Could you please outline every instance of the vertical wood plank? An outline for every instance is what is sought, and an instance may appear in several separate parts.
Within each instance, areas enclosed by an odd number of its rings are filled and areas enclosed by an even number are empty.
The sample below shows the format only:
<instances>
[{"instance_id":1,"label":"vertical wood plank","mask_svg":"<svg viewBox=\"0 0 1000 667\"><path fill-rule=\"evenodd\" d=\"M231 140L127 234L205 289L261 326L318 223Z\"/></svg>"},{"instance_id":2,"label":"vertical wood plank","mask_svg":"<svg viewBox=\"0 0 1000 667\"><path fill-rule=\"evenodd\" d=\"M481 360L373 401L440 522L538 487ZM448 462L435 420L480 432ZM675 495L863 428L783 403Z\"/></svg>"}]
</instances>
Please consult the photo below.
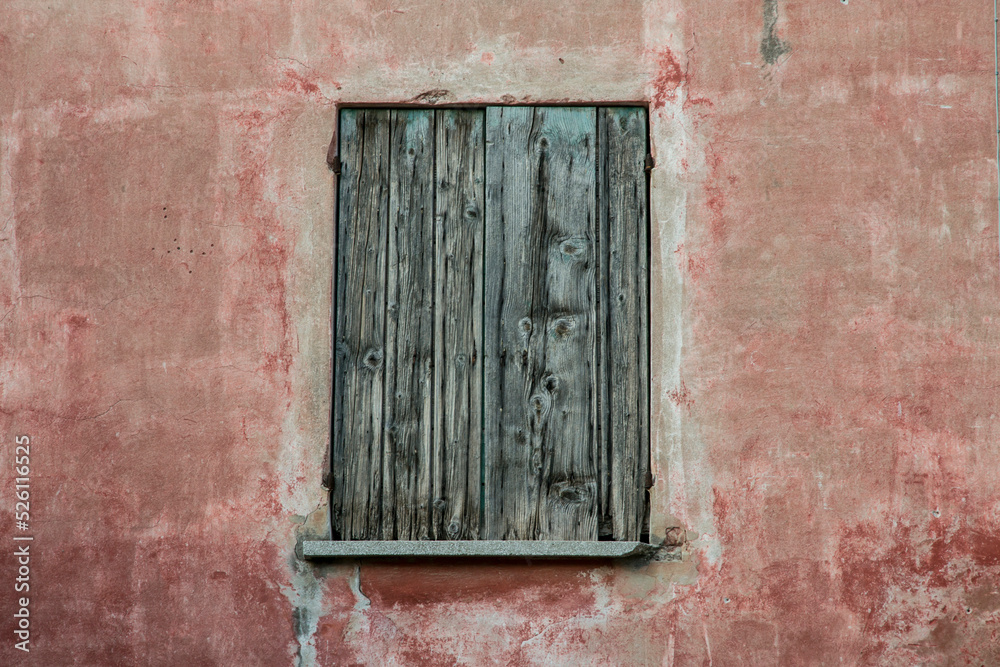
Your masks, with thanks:
<instances>
[{"instance_id":1,"label":"vertical wood plank","mask_svg":"<svg viewBox=\"0 0 1000 667\"><path fill-rule=\"evenodd\" d=\"M487 199L485 282L485 400L488 416L484 434L484 454L487 473L485 531L488 539L597 539L598 479L594 407L596 337L595 259L596 109L492 107L487 109Z\"/></svg>"},{"instance_id":2,"label":"vertical wood plank","mask_svg":"<svg viewBox=\"0 0 1000 667\"><path fill-rule=\"evenodd\" d=\"M484 257L484 425L483 448L485 483L482 532L484 539L535 539L538 535L537 523L529 523L537 506L541 462L531 467L531 445L524 430L515 431L516 440L510 443L510 423L519 413L505 404L511 394L523 387L523 379L508 366L527 360L530 327L517 329L518 338L508 347L511 337L508 326L524 327L527 322L518 325L505 300L514 300L516 309L523 309L526 278L517 268L523 257L531 206L529 195L531 169L527 156L517 151L528 146L533 110L527 107L488 107L486 113L486 214L485 243L489 250ZM514 275L507 276L508 262Z\"/></svg>"},{"instance_id":3,"label":"vertical wood plank","mask_svg":"<svg viewBox=\"0 0 1000 667\"><path fill-rule=\"evenodd\" d=\"M622 539L631 539L625 535L635 534L638 540L649 533L650 506L649 488L646 484L651 468L650 397L650 319L649 269L650 249L649 176L645 169L645 155L649 153L648 111L642 108L633 110L630 122L631 151L638 150L643 156L643 171L635 176L636 189L638 229L637 234L638 243L637 254L637 287L639 302L639 321L636 331L639 349L638 415L639 425L639 448L637 472L641 487L637 495L638 508L637 517L638 532L621 531Z\"/></svg>"},{"instance_id":4,"label":"vertical wood plank","mask_svg":"<svg viewBox=\"0 0 1000 667\"><path fill-rule=\"evenodd\" d=\"M601 169L601 222L607 273L601 282L607 285L606 307L607 329L604 358L608 384L608 438L611 448L611 467L603 475L610 483L610 508L614 540L637 540L641 534L646 502L645 476L648 464L647 443L648 346L647 341L647 206L644 161L646 153L646 114L642 108L603 108L599 115L600 156L604 163Z\"/></svg>"},{"instance_id":5,"label":"vertical wood plank","mask_svg":"<svg viewBox=\"0 0 1000 667\"><path fill-rule=\"evenodd\" d=\"M435 318L436 366L441 372L436 384L438 422L435 461L440 463L434 484L434 538L439 539L478 539L480 530L482 403L483 216L485 191L484 172L484 112L480 110L441 110L436 112L437 168L436 188L437 308Z\"/></svg>"},{"instance_id":6,"label":"vertical wood plank","mask_svg":"<svg viewBox=\"0 0 1000 667\"><path fill-rule=\"evenodd\" d=\"M385 400L381 539L417 540L430 538L433 423L434 353L434 134L433 111L395 109L390 112L390 187L386 282L386 315Z\"/></svg>"},{"instance_id":7,"label":"vertical wood plank","mask_svg":"<svg viewBox=\"0 0 1000 667\"><path fill-rule=\"evenodd\" d=\"M337 270L334 430L333 464L334 469L333 508L334 533L342 539L376 539L380 532L382 481L382 432L383 428L386 243L388 230L389 194L389 112L384 110L342 110L340 118L340 146L342 170L340 180Z\"/></svg>"},{"instance_id":8,"label":"vertical wood plank","mask_svg":"<svg viewBox=\"0 0 1000 667\"><path fill-rule=\"evenodd\" d=\"M596 207L598 214L598 228L595 246L596 274L596 308L598 315L598 324L596 328L596 369L597 385L595 395L595 405L598 459L598 539L611 540L614 532L611 503L612 445L609 430L610 426L608 410L609 392L609 374L607 366L611 351L608 344L608 248L609 244L607 218L607 173L608 164L605 158L607 147L607 127L605 109L600 107L597 112L597 131L598 137Z\"/></svg>"}]
</instances>

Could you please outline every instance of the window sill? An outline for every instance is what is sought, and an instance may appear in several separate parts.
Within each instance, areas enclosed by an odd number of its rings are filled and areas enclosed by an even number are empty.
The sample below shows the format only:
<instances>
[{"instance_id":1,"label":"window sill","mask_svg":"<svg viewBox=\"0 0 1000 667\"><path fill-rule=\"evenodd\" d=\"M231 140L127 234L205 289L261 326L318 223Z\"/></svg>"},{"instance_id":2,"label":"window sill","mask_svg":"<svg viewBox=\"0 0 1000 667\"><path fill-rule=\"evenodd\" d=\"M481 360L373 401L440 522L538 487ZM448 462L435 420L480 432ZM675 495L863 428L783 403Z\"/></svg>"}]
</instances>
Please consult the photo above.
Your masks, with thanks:
<instances>
[{"instance_id":1,"label":"window sill","mask_svg":"<svg viewBox=\"0 0 1000 667\"><path fill-rule=\"evenodd\" d=\"M650 544L634 541L502 541L498 540L466 541L330 541L303 541L303 556L307 559L383 557L458 557L521 558L621 558L647 556L652 555L656 548Z\"/></svg>"}]
</instances>

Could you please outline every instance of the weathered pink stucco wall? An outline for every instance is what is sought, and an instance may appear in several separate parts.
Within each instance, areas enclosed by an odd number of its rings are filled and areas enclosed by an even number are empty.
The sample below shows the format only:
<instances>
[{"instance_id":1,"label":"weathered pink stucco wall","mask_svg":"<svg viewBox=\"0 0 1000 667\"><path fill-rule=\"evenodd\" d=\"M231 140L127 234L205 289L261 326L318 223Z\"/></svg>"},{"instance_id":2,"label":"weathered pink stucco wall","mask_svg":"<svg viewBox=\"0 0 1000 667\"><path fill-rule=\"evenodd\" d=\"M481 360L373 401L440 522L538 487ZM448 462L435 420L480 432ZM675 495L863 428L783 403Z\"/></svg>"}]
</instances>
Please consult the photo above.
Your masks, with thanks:
<instances>
[{"instance_id":1,"label":"weathered pink stucco wall","mask_svg":"<svg viewBox=\"0 0 1000 667\"><path fill-rule=\"evenodd\" d=\"M0 468L0 663L51 665L505 664L516 665L1000 665L1000 489L997 183L992 6L978 0L891 2L884 0L663 0L464 2L214 0L161 3L9 0L0 13ZM488 562L312 565L295 558L296 541L324 534L327 519L322 477L329 425L330 287L335 179L324 162L339 102L414 101L436 102L646 101L650 104L653 148L652 237L654 534L679 525L688 532L683 561L642 564ZM32 437L31 654L14 650L14 437Z\"/></svg>"}]
</instances>

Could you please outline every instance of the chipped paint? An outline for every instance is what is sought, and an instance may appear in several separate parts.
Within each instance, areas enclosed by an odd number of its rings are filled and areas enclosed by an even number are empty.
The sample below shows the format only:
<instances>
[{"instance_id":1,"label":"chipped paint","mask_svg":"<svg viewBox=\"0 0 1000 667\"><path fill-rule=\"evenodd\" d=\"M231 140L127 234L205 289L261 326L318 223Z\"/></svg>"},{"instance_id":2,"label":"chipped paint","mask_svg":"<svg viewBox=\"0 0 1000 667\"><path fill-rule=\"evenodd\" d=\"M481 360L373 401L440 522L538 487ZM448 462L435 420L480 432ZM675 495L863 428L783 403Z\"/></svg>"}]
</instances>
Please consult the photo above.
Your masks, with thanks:
<instances>
[{"instance_id":1,"label":"chipped paint","mask_svg":"<svg viewBox=\"0 0 1000 667\"><path fill-rule=\"evenodd\" d=\"M1000 466L996 302L998 275L994 39L986 5L966 0L943 3L633 0L396 3L220 0L162 5L111 0L100 4L11 2L0 18L0 450L9 462L16 433L32 436L32 524L41 554L32 571L32 653L24 657L0 643L3 664L121 664L622 665L999 664ZM295 552L302 540L330 536L324 469L329 441L332 249L335 180L325 161L339 103L553 103L644 101L650 107L651 189L652 534L679 545L646 563L504 561L308 563ZM4 500L1 536L10 540L13 508ZM10 559L0 561L0 584L13 578ZM9 500L14 479L5 476L0 489Z\"/></svg>"}]
</instances>

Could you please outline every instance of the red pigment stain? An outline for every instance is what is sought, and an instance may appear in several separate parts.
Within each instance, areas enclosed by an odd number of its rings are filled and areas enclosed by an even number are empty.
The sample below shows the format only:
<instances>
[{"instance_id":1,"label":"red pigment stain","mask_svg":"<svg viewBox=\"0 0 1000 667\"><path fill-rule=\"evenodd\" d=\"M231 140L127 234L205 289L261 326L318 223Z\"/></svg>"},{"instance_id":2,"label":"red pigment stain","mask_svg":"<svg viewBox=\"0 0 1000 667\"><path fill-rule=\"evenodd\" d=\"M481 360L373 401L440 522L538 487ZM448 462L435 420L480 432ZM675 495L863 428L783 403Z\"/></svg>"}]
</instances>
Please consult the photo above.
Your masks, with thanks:
<instances>
[{"instance_id":1,"label":"red pigment stain","mask_svg":"<svg viewBox=\"0 0 1000 667\"><path fill-rule=\"evenodd\" d=\"M676 97L676 91L684 81L684 75L676 58L669 49L664 49L659 55L657 61L657 74L652 83L653 88L652 105L655 108L663 107L668 101L673 101Z\"/></svg>"},{"instance_id":2,"label":"red pigment stain","mask_svg":"<svg viewBox=\"0 0 1000 667\"><path fill-rule=\"evenodd\" d=\"M877 626L873 617L887 605L891 588L946 588L954 584L958 563L968 558L979 567L995 567L1000 565L1000 537L962 528L950 533L940 522L933 522L924 534L908 526L899 527L887 538L872 524L860 525L845 531L838 552L843 577L842 598L847 607L867 616L869 626L888 631L895 619L890 617ZM891 546L876 558L865 555L870 545L878 542L887 543Z\"/></svg>"},{"instance_id":3,"label":"red pigment stain","mask_svg":"<svg viewBox=\"0 0 1000 667\"><path fill-rule=\"evenodd\" d=\"M726 182L722 173L722 157L715 153L709 153L705 158L708 175L704 189L704 206L707 210L708 216L708 226L712 241L717 245L724 245L727 239L727 224L723 213L727 203L727 199L724 190ZM732 185L731 179L728 184Z\"/></svg>"},{"instance_id":4,"label":"red pigment stain","mask_svg":"<svg viewBox=\"0 0 1000 667\"><path fill-rule=\"evenodd\" d=\"M729 518L732 508L732 503L726 494L718 488L713 488L713 513L716 519L717 524L720 528L720 534L728 530L729 524Z\"/></svg>"},{"instance_id":5,"label":"red pigment stain","mask_svg":"<svg viewBox=\"0 0 1000 667\"><path fill-rule=\"evenodd\" d=\"M320 90L319 86L315 83L309 80L294 70L290 69L286 69L284 73L286 80L281 83L280 87L289 92L295 92L307 94L318 94Z\"/></svg>"},{"instance_id":6,"label":"red pigment stain","mask_svg":"<svg viewBox=\"0 0 1000 667\"><path fill-rule=\"evenodd\" d=\"M686 111L698 107L705 107L706 109L711 109L715 105L706 97L700 97L690 96L685 99L683 107Z\"/></svg>"},{"instance_id":7,"label":"red pigment stain","mask_svg":"<svg viewBox=\"0 0 1000 667\"><path fill-rule=\"evenodd\" d=\"M1000 536L996 535L989 535L971 530L970 539L970 554L978 565L991 567L1000 566Z\"/></svg>"},{"instance_id":8,"label":"red pigment stain","mask_svg":"<svg viewBox=\"0 0 1000 667\"><path fill-rule=\"evenodd\" d=\"M706 273L708 266L707 258L702 254L690 254L687 259L687 270L690 276L696 280L700 278Z\"/></svg>"},{"instance_id":9,"label":"red pigment stain","mask_svg":"<svg viewBox=\"0 0 1000 667\"><path fill-rule=\"evenodd\" d=\"M678 269L682 271L686 270L691 277L696 280L700 278L705 274L708 265L707 258L704 253L689 253L682 242L673 252L678 256L677 263Z\"/></svg>"},{"instance_id":10,"label":"red pigment stain","mask_svg":"<svg viewBox=\"0 0 1000 667\"><path fill-rule=\"evenodd\" d=\"M79 314L75 314L65 318L64 322L72 332L88 325L89 321L85 315Z\"/></svg>"},{"instance_id":11,"label":"red pigment stain","mask_svg":"<svg viewBox=\"0 0 1000 667\"><path fill-rule=\"evenodd\" d=\"M274 483L272 474L258 480L258 490L251 500L253 507L257 508L267 516L281 516L283 509L280 501L279 494Z\"/></svg>"},{"instance_id":12,"label":"red pigment stain","mask_svg":"<svg viewBox=\"0 0 1000 667\"><path fill-rule=\"evenodd\" d=\"M484 562L472 564L429 565L421 568L417 577L412 568L378 564L365 567L365 592L375 607L403 608L431 604L444 604L458 602L494 602L502 600L511 607L525 605L528 609L541 601L545 602L547 612L561 611L569 613L593 607L594 601L590 585L576 564L549 564L537 566L510 566L499 568Z\"/></svg>"},{"instance_id":13,"label":"red pigment stain","mask_svg":"<svg viewBox=\"0 0 1000 667\"><path fill-rule=\"evenodd\" d=\"M685 383L682 381L679 388L676 388L668 393L668 396L675 405L690 410L694 403L689 391L686 387Z\"/></svg>"},{"instance_id":14,"label":"red pigment stain","mask_svg":"<svg viewBox=\"0 0 1000 667\"><path fill-rule=\"evenodd\" d=\"M281 116L267 115L258 110L236 115L238 123L246 130L246 142L240 149L241 168L235 174L240 204L238 214L244 224L255 227L253 251L243 257L252 263L256 286L254 293L258 299L271 304L271 311L280 317L280 330L277 349L264 350L260 355L263 369L278 382L283 375L286 392L290 393L291 387L288 372L292 362L291 334L292 326L290 317L284 302L286 290L286 270L289 252L273 207L267 200L265 181L271 165L264 149L270 141L268 126Z\"/></svg>"},{"instance_id":15,"label":"red pigment stain","mask_svg":"<svg viewBox=\"0 0 1000 667\"><path fill-rule=\"evenodd\" d=\"M286 378L286 388L290 393L291 388L288 383L287 376L292 363L292 354L290 344L292 325L290 315L284 303L284 298L286 291L285 270L288 260L288 252L285 246L277 242L270 242L262 231L257 231L257 265L262 275L270 275L272 278L264 294L273 295L271 299L275 310L280 316L282 339L278 352L263 352L262 369L271 374L282 373Z\"/></svg>"},{"instance_id":16,"label":"red pigment stain","mask_svg":"<svg viewBox=\"0 0 1000 667\"><path fill-rule=\"evenodd\" d=\"M494 54L491 52L484 52L481 56L481 61L488 65L492 64L494 60Z\"/></svg>"},{"instance_id":17,"label":"red pigment stain","mask_svg":"<svg viewBox=\"0 0 1000 667\"><path fill-rule=\"evenodd\" d=\"M710 229L713 241L718 244L724 243L726 239L726 223L723 215L723 211L726 201L721 188L715 185L706 187L706 195L707 193L706 205L711 213L710 220Z\"/></svg>"}]
</instances>

